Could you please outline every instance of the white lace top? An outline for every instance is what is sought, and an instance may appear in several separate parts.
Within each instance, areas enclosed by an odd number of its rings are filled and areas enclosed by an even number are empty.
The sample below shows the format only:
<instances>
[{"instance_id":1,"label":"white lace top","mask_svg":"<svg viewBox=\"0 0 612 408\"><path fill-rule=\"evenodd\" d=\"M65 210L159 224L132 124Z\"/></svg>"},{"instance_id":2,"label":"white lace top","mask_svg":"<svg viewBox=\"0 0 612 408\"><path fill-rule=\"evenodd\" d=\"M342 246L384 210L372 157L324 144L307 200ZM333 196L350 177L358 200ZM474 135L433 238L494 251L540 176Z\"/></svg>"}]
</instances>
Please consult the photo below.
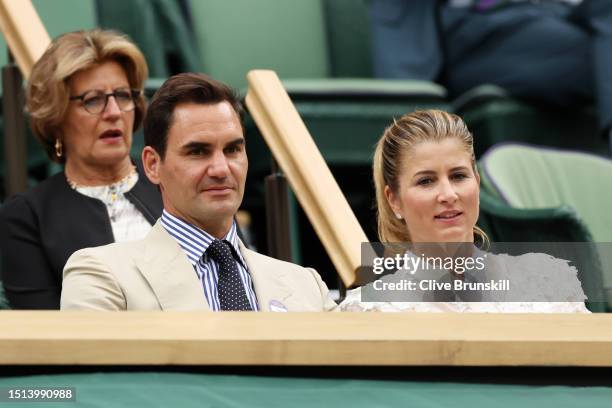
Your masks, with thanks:
<instances>
[{"instance_id":1,"label":"white lace top","mask_svg":"<svg viewBox=\"0 0 612 408\"><path fill-rule=\"evenodd\" d=\"M440 302L362 301L362 288L350 290L338 309L342 311L422 312L501 313L590 313L583 302L575 300L586 299L577 275L577 270L565 260L540 253L531 253L519 256L511 256L506 254L496 255L488 254L489 259L500 272L511 280L511 290L498 296L500 301L466 302ZM401 271L396 274L384 276L382 280L396 282L406 277L405 272ZM506 299L537 299L543 301L502 301ZM373 282L364 287L371 293Z\"/></svg>"},{"instance_id":2,"label":"white lace top","mask_svg":"<svg viewBox=\"0 0 612 408\"><path fill-rule=\"evenodd\" d=\"M73 189L86 196L100 200L105 204L109 217L115 241L116 242L121 242L142 239L150 230L151 226L141 212L126 198L124 194L132 189L137 182L139 176L137 172L134 172L123 179L113 184L102 186L80 186L69 183Z\"/></svg>"}]
</instances>

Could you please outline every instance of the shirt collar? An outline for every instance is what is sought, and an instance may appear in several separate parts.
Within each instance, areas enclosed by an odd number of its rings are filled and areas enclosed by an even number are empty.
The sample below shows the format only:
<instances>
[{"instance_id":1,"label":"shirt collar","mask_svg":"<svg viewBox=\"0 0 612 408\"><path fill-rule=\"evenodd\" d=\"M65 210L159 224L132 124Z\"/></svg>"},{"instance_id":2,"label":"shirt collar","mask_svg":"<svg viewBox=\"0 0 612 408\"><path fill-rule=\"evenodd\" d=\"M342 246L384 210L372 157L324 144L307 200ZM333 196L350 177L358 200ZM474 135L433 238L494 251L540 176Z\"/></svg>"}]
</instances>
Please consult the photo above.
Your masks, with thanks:
<instances>
[{"instance_id":1,"label":"shirt collar","mask_svg":"<svg viewBox=\"0 0 612 408\"><path fill-rule=\"evenodd\" d=\"M182 219L171 214L164 209L162 213L161 220L162 225L165 229L176 241L183 250L190 262L194 267L206 251L209 246L216 238L202 229ZM223 239L231 244L234 250L233 252L238 255L238 260L246 269L246 264L242 256L237 235L237 227L234 219L229 231ZM205 256L203 261L208 262L207 256Z\"/></svg>"}]
</instances>

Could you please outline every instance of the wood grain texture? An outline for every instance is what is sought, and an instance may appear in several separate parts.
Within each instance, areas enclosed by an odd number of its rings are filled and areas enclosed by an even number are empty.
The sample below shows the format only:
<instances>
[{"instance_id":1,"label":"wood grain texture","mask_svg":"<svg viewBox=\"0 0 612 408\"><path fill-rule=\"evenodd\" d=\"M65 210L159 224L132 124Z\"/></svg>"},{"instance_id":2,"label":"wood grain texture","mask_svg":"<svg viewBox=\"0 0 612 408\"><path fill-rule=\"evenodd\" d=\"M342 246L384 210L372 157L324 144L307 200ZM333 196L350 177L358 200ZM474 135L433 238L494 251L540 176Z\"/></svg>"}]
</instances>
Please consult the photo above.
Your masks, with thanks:
<instances>
[{"instance_id":1,"label":"wood grain texture","mask_svg":"<svg viewBox=\"0 0 612 408\"><path fill-rule=\"evenodd\" d=\"M30 0L0 0L0 28L20 70L25 79L28 78L34 64L42 55L50 43L50 38L35 8Z\"/></svg>"},{"instance_id":2,"label":"wood grain texture","mask_svg":"<svg viewBox=\"0 0 612 408\"><path fill-rule=\"evenodd\" d=\"M0 364L11 365L233 365L438 365L463 366L612 366L612 315L535 314L525 315L497 314L355 313L251 313L227 312L218 313L176 312L46 312L0 311Z\"/></svg>"},{"instance_id":3,"label":"wood grain texture","mask_svg":"<svg viewBox=\"0 0 612 408\"><path fill-rule=\"evenodd\" d=\"M247 78L249 87L245 102L273 155L285 174L296 196L324 246L344 284L349 287L355 282L357 271L361 263L361 243L368 241L366 236L315 143L274 71L256 70L248 73ZM352 149L347 144L346 149Z\"/></svg>"}]
</instances>

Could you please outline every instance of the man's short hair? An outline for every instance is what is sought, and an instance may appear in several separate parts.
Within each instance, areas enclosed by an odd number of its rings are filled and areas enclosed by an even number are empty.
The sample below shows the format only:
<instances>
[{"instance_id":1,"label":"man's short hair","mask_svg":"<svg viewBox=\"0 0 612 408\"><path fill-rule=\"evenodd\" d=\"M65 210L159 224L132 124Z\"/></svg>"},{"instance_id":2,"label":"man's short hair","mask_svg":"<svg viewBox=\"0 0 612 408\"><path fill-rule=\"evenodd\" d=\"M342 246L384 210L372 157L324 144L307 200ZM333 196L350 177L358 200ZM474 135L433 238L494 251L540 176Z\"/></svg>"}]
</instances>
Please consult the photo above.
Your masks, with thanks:
<instances>
[{"instance_id":1,"label":"man's short hair","mask_svg":"<svg viewBox=\"0 0 612 408\"><path fill-rule=\"evenodd\" d=\"M228 102L237 114L242 124L243 108L236 93L228 86L204 74L198 73L182 73L171 77L157 90L152 99L144 120L144 129L145 145L150 146L157 151L163 161L167 147L168 133L173 121L173 112L178 105L188 103L203 104L207 105Z\"/></svg>"}]
</instances>

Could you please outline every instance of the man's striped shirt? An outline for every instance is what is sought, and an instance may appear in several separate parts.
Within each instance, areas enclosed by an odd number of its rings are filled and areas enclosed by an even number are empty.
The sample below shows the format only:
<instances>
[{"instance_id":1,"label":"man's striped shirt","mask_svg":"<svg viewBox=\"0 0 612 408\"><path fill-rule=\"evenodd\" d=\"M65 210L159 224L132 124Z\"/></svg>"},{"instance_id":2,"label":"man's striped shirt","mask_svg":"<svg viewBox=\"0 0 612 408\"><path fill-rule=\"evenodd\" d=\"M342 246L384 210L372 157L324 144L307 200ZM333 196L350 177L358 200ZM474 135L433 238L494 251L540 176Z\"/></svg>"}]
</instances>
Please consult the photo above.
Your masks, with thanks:
<instances>
[{"instance_id":1,"label":"man's striped shirt","mask_svg":"<svg viewBox=\"0 0 612 408\"><path fill-rule=\"evenodd\" d=\"M219 265L206 254L207 247L216 239L203 230L169 213L164 208L161 219L162 226L176 241L183 250L198 276L203 286L204 295L212 311L220 311L220 306L217 287L218 283ZM250 274L239 247L236 226L234 222L224 240L230 243L234 257L237 262L239 274L246 291L247 297L254 311L259 310Z\"/></svg>"}]
</instances>

